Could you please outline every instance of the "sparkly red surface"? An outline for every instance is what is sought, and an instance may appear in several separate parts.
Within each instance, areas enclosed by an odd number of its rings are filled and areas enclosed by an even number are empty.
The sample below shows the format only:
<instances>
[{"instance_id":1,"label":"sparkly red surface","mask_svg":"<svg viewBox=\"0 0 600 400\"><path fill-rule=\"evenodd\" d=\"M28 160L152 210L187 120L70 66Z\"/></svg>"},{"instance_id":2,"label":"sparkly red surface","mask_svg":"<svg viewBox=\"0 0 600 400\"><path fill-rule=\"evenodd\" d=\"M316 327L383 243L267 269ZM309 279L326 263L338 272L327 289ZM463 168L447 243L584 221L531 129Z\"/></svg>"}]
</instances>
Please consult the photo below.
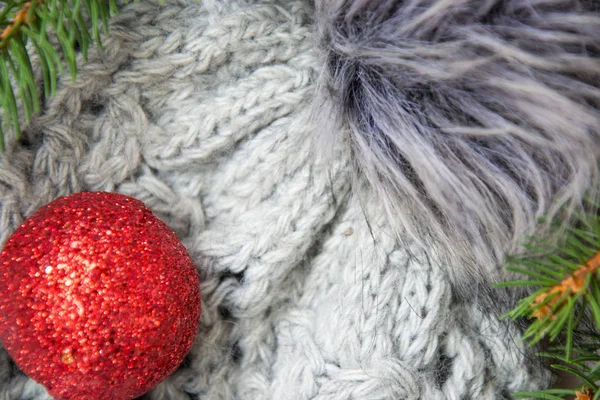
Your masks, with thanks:
<instances>
[{"instance_id":1,"label":"sparkly red surface","mask_svg":"<svg viewBox=\"0 0 600 400\"><path fill-rule=\"evenodd\" d=\"M19 367L32 378L46 386L51 395L59 399L96 400L132 399L145 393L174 371L190 349L196 334L200 311L200 293L197 273L185 249L172 231L139 201L126 196L110 193L80 193L58 199L36 211L10 238L0 256L0 339Z\"/></svg>"}]
</instances>

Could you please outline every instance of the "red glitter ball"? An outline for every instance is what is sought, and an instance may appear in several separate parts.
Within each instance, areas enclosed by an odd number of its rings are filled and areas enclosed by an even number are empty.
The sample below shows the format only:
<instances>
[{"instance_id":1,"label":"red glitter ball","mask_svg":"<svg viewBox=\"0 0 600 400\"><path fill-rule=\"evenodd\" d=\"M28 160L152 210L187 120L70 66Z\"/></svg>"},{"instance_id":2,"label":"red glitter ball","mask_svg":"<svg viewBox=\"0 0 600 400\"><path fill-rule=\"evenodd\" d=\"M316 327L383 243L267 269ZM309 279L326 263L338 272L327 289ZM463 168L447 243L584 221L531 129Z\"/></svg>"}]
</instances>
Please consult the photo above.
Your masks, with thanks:
<instances>
[{"instance_id":1,"label":"red glitter ball","mask_svg":"<svg viewBox=\"0 0 600 400\"><path fill-rule=\"evenodd\" d=\"M58 199L41 208L22 224L11 237L0 255L0 338L13 359L24 372L45 386L51 395L59 399L125 400L134 398L147 392L175 370L191 347L195 337L200 313L200 297L198 275L185 249L174 233L138 200L120 194L96 192L76 194Z\"/></svg>"}]
</instances>

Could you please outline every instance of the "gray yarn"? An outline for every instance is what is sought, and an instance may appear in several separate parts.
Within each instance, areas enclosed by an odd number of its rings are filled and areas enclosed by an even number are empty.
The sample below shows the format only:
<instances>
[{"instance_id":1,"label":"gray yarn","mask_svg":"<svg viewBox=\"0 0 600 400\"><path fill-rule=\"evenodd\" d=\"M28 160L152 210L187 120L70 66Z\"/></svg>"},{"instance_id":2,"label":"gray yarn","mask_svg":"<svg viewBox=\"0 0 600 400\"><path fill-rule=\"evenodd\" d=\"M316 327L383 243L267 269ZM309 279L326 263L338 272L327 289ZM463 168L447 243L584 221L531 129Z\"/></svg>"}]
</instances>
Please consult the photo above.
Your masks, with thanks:
<instances>
[{"instance_id":1,"label":"gray yarn","mask_svg":"<svg viewBox=\"0 0 600 400\"><path fill-rule=\"evenodd\" d=\"M319 400L448 399L503 399L516 390L532 390L547 385L550 378L519 342L519 330L482 306L495 291L466 292L492 270L478 261L498 258L557 199L573 205L597 172L598 92L594 86L599 17L591 12L574 13L575 2L527 1L539 18L561 32L521 28L523 48L504 40L517 26L517 2L381 1L332 2L209 0L199 3L179 1L160 7L151 0L129 5L114 20L102 54L93 53L75 83L63 78L58 94L28 128L25 143L12 143L0 160L0 242L4 242L28 214L56 197L84 190L117 191L142 200L182 238L200 273L203 309L196 344L178 371L144 397L150 399L315 399ZM18 372L5 352L0 353L0 398L48 400L44 388ZM462 136L491 133L502 127L506 147L514 150L513 161L530 173L516 181L488 156L501 148L482 145L479 157ZM448 263L463 258L454 197L465 207L464 224L481 224L498 243L471 242L478 254L470 265ZM451 143L464 151L464 166L438 148ZM438 228L431 208L437 206L449 230L445 236L431 234ZM474 23L480 12L505 21L494 28ZM536 59L527 58L528 34L541 38ZM415 177L407 177L408 165L399 174L394 154L406 158ZM514 119L488 107L493 104L515 110ZM323 155L320 134L336 137ZM384 137L396 144L392 154L380 146ZM587 44L588 57L575 55L575 45ZM529 84L531 88L506 86L508 79ZM416 176L432 203L423 203ZM503 221L507 203L516 215ZM485 177L489 198L478 182ZM415 229L417 223L437 242ZM453 188L453 198L439 184ZM446 254L453 243L457 254Z\"/></svg>"}]
</instances>

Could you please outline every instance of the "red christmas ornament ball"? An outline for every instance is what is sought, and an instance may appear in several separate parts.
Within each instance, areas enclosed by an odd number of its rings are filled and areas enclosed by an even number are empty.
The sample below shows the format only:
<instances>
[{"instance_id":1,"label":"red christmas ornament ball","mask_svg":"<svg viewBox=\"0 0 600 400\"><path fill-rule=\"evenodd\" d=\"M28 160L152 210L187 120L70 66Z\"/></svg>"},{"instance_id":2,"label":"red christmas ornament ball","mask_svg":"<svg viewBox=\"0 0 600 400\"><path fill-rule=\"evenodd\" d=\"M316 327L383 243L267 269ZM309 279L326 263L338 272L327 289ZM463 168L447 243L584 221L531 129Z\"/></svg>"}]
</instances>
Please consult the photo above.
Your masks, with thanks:
<instances>
[{"instance_id":1,"label":"red christmas ornament ball","mask_svg":"<svg viewBox=\"0 0 600 400\"><path fill-rule=\"evenodd\" d=\"M39 209L19 227L6 244L0 256L0 339L18 366L28 375L45 386L50 394L58 399L97 400L132 399L147 392L175 370L191 347L195 337L200 313L200 297L198 275L185 249L174 233L138 200L119 194L98 192L84 193L60 198Z\"/></svg>"}]
</instances>

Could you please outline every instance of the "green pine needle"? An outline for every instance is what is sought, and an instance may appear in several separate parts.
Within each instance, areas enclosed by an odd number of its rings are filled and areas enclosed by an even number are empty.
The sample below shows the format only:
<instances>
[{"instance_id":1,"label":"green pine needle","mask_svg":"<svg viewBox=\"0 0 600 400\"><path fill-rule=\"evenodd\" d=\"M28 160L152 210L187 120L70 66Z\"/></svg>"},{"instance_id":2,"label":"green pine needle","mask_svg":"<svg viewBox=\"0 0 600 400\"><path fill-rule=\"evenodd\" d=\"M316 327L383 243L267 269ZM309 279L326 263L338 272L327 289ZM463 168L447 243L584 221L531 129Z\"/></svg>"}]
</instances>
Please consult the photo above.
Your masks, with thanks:
<instances>
[{"instance_id":1,"label":"green pine needle","mask_svg":"<svg viewBox=\"0 0 600 400\"><path fill-rule=\"evenodd\" d=\"M101 32L107 33L108 21L109 17L118 13L118 5L116 0L34 0L30 1L18 0L0 0L0 152L5 150L4 132L12 130L18 139L21 133L21 122L29 123L33 115L40 112L40 96L38 86L42 88L44 97L51 97L56 93L58 78L66 65L72 79L76 78L78 67L76 47L80 50L83 59L87 60L89 47L93 44L101 47ZM39 83L34 72L31 58L35 54L40 70ZM59 44L58 48L51 44L49 37L56 37Z\"/></svg>"},{"instance_id":2,"label":"green pine needle","mask_svg":"<svg viewBox=\"0 0 600 400\"><path fill-rule=\"evenodd\" d=\"M566 390L558 392L555 392L548 390L545 391L535 392L518 392L513 394L518 398L533 398L537 399L556 400L563 400L563 396L568 395L575 395L575 390L570 391ZM558 394L562 396L554 395Z\"/></svg>"},{"instance_id":3,"label":"green pine needle","mask_svg":"<svg viewBox=\"0 0 600 400\"><path fill-rule=\"evenodd\" d=\"M573 226L565 228L563 224L557 222L551 225L561 229L564 236L555 246L549 241L529 237L524 247L528 253L524 256L507 259L507 269L526 278L498 284L497 287L523 286L532 288L532 294L521 300L514 309L506 313L503 317L512 319L523 318L530 318L531 322L522 339L532 346L545 340L556 344L538 355L561 363L550 365L554 369L566 372L580 379L586 386L580 390L596 399L600 399L600 220L597 204L588 203L589 214L579 214ZM519 398L562 399L576 394L576 389L551 389L537 392L519 392L514 395ZM581 331L580 326L584 318L596 326L593 332Z\"/></svg>"},{"instance_id":4,"label":"green pine needle","mask_svg":"<svg viewBox=\"0 0 600 400\"><path fill-rule=\"evenodd\" d=\"M571 375L575 376L583 381L588 387L597 388L597 387L596 383L589 379L589 377L584 373L583 372L573 368L564 365L558 364L554 364L550 366L555 369L563 371L568 373Z\"/></svg>"}]
</instances>

